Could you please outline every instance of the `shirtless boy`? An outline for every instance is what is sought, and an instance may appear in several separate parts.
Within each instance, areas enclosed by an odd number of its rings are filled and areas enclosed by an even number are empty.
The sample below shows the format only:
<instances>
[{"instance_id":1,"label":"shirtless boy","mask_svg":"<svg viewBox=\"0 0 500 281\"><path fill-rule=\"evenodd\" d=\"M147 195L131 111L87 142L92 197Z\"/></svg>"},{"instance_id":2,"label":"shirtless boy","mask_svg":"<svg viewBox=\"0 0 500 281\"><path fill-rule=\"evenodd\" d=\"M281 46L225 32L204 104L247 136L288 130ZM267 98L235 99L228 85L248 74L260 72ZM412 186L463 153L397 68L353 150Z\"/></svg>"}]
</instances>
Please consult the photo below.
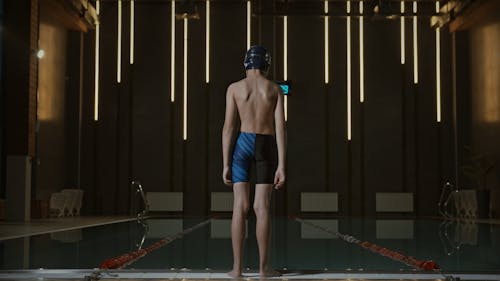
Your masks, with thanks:
<instances>
[{"instance_id":1,"label":"shirtless boy","mask_svg":"<svg viewBox=\"0 0 500 281\"><path fill-rule=\"evenodd\" d=\"M223 157L223 173L222 177L225 184L233 187L234 199L231 231L234 263L233 270L228 273L231 277L240 277L242 272L242 260L245 235L246 219L250 205L249 194L249 169L253 162L256 169L256 180L255 195L253 207L257 219L256 226L256 234L259 251L259 271L261 277L273 276L277 273L268 268L268 261L270 237L270 201L272 188L280 189L285 182L285 168L286 134L284 115L283 97L279 86L266 78L271 59L265 48L258 46L252 46L246 53L244 64L246 72L246 78L232 84L227 88L225 120L222 135ZM238 136L234 147L230 144L236 131L236 122L237 114L240 120L240 126Z\"/></svg>"}]
</instances>

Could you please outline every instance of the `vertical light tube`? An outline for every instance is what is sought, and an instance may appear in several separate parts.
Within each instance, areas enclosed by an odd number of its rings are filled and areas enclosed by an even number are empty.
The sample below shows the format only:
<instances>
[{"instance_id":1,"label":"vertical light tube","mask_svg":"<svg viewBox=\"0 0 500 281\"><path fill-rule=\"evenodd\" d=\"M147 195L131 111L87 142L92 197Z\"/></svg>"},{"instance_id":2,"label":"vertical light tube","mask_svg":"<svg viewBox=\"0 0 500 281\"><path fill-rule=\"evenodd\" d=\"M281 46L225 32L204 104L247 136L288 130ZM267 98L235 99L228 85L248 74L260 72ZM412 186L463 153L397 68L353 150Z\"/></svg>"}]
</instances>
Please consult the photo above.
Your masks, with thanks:
<instances>
[{"instance_id":1,"label":"vertical light tube","mask_svg":"<svg viewBox=\"0 0 500 281\"><path fill-rule=\"evenodd\" d=\"M363 1L361 0L359 3L359 10L360 14L359 21L359 52L360 59L359 64L360 70L359 68L360 90L360 102L363 103L364 101L364 28L363 5Z\"/></svg>"},{"instance_id":2,"label":"vertical light tube","mask_svg":"<svg viewBox=\"0 0 500 281\"><path fill-rule=\"evenodd\" d=\"M118 28L117 43L117 83L121 83L121 58L122 52L121 54L122 44L122 0L118 0L118 20L117 24Z\"/></svg>"},{"instance_id":3,"label":"vertical light tube","mask_svg":"<svg viewBox=\"0 0 500 281\"><path fill-rule=\"evenodd\" d=\"M329 84L329 16L325 16L324 27L324 32L325 32L324 36L325 40L324 52L325 64L324 62L325 70L325 75L324 80L325 84ZM324 11L326 15L329 11L329 5L328 0L324 0Z\"/></svg>"},{"instance_id":4,"label":"vertical light tube","mask_svg":"<svg viewBox=\"0 0 500 281\"><path fill-rule=\"evenodd\" d=\"M436 31L436 115L437 113L436 119L438 123L441 122L441 70L441 66L440 61L441 57L440 50L440 27L437 27L435 33ZM440 6L439 1L436 1L436 13L440 13Z\"/></svg>"},{"instance_id":5,"label":"vertical light tube","mask_svg":"<svg viewBox=\"0 0 500 281\"><path fill-rule=\"evenodd\" d=\"M405 2L406 1L402 0L400 4L400 11L402 15L401 15L400 19L401 33L400 38L401 36L401 64L405 64L405 18L403 15L405 12Z\"/></svg>"},{"instance_id":6,"label":"vertical light tube","mask_svg":"<svg viewBox=\"0 0 500 281\"><path fill-rule=\"evenodd\" d=\"M417 1L413 1L413 14L414 12L413 21L413 43L414 63L414 84L418 84L418 44L417 23Z\"/></svg>"},{"instance_id":7,"label":"vertical light tube","mask_svg":"<svg viewBox=\"0 0 500 281\"><path fill-rule=\"evenodd\" d=\"M284 69L284 73L283 78L284 76L284 81L288 81L288 61L287 63L288 55L288 42L287 44L288 38L288 23L287 25L288 20L288 16L284 16L283 28L284 38L284 49L283 53L284 57L283 56ZM284 99L284 109L285 121L287 121L288 117L288 115L287 96L285 94Z\"/></svg>"},{"instance_id":8,"label":"vertical light tube","mask_svg":"<svg viewBox=\"0 0 500 281\"><path fill-rule=\"evenodd\" d=\"M251 45L251 1L249 0L247 0L247 49L246 47L247 51L250 47Z\"/></svg>"},{"instance_id":9,"label":"vertical light tube","mask_svg":"<svg viewBox=\"0 0 500 281\"><path fill-rule=\"evenodd\" d=\"M96 0L96 10L97 18L95 36L95 82L94 105L94 121L98 121L99 115L99 60L100 52L99 54L100 36L100 21L99 17L100 11L100 0Z\"/></svg>"},{"instance_id":10,"label":"vertical light tube","mask_svg":"<svg viewBox=\"0 0 500 281\"><path fill-rule=\"evenodd\" d=\"M351 10L351 2L347 0L347 15L348 13L347 20L347 59L346 57L347 63L347 138L349 142L351 139L351 18L350 14Z\"/></svg>"},{"instance_id":11,"label":"vertical light tube","mask_svg":"<svg viewBox=\"0 0 500 281\"><path fill-rule=\"evenodd\" d=\"M188 94L187 83L188 75L187 77L188 65L188 19L184 17L184 59L183 64L184 62L183 84L183 139L187 141L187 117L188 119L187 108L188 97L187 94Z\"/></svg>"},{"instance_id":12,"label":"vertical light tube","mask_svg":"<svg viewBox=\"0 0 500 281\"><path fill-rule=\"evenodd\" d=\"M171 0L171 102L173 103L175 100L175 0Z\"/></svg>"},{"instance_id":13,"label":"vertical light tube","mask_svg":"<svg viewBox=\"0 0 500 281\"><path fill-rule=\"evenodd\" d=\"M284 27L283 32L284 48L283 55L284 55L283 59L284 67L284 78L285 82L287 79L288 73L288 65L287 61L288 55L288 48L287 44L288 38L287 34L288 32L288 26L287 21L288 17L284 15L283 29Z\"/></svg>"},{"instance_id":14,"label":"vertical light tube","mask_svg":"<svg viewBox=\"0 0 500 281\"><path fill-rule=\"evenodd\" d=\"M208 84L210 80L210 61L209 57L210 51L210 0L206 0L206 45L205 49L206 53L206 83Z\"/></svg>"},{"instance_id":15,"label":"vertical light tube","mask_svg":"<svg viewBox=\"0 0 500 281\"><path fill-rule=\"evenodd\" d=\"M135 6L134 4L135 0L130 0L130 64L133 64L134 62L134 36L135 14L134 16L135 10Z\"/></svg>"}]
</instances>

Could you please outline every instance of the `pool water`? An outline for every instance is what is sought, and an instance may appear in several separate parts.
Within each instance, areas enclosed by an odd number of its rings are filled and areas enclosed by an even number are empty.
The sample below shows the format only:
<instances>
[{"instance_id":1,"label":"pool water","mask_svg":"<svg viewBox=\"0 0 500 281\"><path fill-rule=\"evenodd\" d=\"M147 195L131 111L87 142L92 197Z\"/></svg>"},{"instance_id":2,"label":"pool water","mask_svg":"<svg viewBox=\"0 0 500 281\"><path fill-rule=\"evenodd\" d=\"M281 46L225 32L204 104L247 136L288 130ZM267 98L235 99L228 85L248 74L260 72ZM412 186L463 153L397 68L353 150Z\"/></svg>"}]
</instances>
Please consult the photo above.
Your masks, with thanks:
<instances>
[{"instance_id":1,"label":"pool water","mask_svg":"<svg viewBox=\"0 0 500 281\"><path fill-rule=\"evenodd\" d=\"M362 241L367 241L421 260L434 260L445 272L480 273L489 273L500 274L500 225L482 224L422 219L405 219L311 218L306 221L323 228L351 235ZM152 218L140 223L134 221L8 240L0 241L0 269L5 270L28 269L90 269L98 267L104 260L146 247L165 237L170 237L184 230L204 222L206 218ZM330 233L292 219L276 218L273 222L270 261L273 268L284 269L291 271L324 270L339 272L413 272L413 268L339 239ZM208 223L156 250L126 267L128 269L175 270L183 269L200 270L229 270L232 265L232 255L230 233L230 218L225 219L213 219ZM251 269L258 269L258 253L255 235L255 218L250 218L247 222L248 227L244 258L245 266Z\"/></svg>"}]
</instances>

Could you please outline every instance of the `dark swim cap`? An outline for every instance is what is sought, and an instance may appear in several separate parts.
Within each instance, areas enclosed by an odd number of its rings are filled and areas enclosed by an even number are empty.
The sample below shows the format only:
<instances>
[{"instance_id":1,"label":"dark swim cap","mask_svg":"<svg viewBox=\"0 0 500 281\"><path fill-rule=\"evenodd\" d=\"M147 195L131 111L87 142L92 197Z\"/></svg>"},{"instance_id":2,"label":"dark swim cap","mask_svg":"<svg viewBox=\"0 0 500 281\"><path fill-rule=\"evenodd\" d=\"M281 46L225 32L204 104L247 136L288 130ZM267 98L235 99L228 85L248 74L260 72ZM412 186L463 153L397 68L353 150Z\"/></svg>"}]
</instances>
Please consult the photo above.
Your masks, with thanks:
<instances>
[{"instance_id":1,"label":"dark swim cap","mask_svg":"<svg viewBox=\"0 0 500 281\"><path fill-rule=\"evenodd\" d=\"M271 61L271 57L270 55L264 47L256 45L250 47L246 54L244 64L245 70L254 69L259 69L265 72L267 71L270 65Z\"/></svg>"}]
</instances>

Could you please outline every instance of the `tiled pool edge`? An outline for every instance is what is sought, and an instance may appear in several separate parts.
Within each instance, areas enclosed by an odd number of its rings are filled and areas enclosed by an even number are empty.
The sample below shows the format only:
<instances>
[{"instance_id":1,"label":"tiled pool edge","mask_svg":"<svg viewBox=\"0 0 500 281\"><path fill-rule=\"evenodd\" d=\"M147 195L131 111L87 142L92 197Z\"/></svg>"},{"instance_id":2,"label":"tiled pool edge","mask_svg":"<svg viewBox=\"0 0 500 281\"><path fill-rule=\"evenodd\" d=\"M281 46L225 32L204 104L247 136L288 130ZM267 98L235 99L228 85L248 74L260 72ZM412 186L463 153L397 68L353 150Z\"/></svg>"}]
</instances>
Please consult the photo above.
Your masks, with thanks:
<instances>
[{"instance_id":1,"label":"tiled pool edge","mask_svg":"<svg viewBox=\"0 0 500 281\"><path fill-rule=\"evenodd\" d=\"M37 279L41 278L48 279L82 279L86 277L95 276L99 279L176 279L180 280L193 279L199 279L203 280L210 279L232 279L225 272L213 271L173 271L151 270L117 270L103 271L88 269L90 270L52 270L41 269L37 270L14 270L0 271L0 280L16 280ZM500 280L500 273L487 273L483 274L469 273L425 273L421 272L409 273L370 272L358 273L334 272L322 272L314 273L297 271L295 272L288 272L283 275L278 277L266 278L264 279L285 280L344 280L348 279L369 280L444 280L446 276L452 276L461 280ZM260 279L257 272L251 271L249 272L244 272L242 279Z\"/></svg>"}]
</instances>

